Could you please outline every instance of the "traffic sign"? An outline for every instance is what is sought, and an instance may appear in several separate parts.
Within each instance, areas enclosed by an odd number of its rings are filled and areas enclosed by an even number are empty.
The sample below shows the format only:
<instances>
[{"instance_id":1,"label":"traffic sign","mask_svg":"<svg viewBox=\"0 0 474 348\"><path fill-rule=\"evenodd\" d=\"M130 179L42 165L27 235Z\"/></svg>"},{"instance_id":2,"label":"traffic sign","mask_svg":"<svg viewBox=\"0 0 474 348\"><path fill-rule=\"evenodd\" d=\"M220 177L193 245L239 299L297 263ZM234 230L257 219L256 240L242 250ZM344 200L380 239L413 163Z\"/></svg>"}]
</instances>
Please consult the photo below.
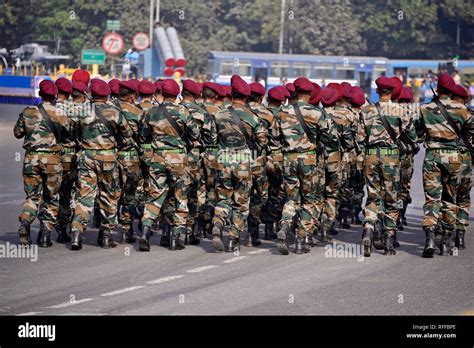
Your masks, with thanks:
<instances>
[{"instance_id":1,"label":"traffic sign","mask_svg":"<svg viewBox=\"0 0 474 348\"><path fill-rule=\"evenodd\" d=\"M132 40L133 45L136 50L137 51L141 51L147 49L150 45L150 40L148 34L147 34L143 32L140 32L135 34Z\"/></svg>"},{"instance_id":2,"label":"traffic sign","mask_svg":"<svg viewBox=\"0 0 474 348\"><path fill-rule=\"evenodd\" d=\"M109 30L113 31L116 30L120 30L120 20L107 20L106 23L106 29Z\"/></svg>"},{"instance_id":3,"label":"traffic sign","mask_svg":"<svg viewBox=\"0 0 474 348\"><path fill-rule=\"evenodd\" d=\"M83 65L92 64L104 65L105 63L105 54L104 50L98 49L97 50L93 49L83 49L82 51L81 58L81 62Z\"/></svg>"},{"instance_id":4,"label":"traffic sign","mask_svg":"<svg viewBox=\"0 0 474 348\"><path fill-rule=\"evenodd\" d=\"M107 33L104 37L102 41L102 46L106 53L111 54L119 54L122 50L124 46L124 41L122 37L122 36L117 33L113 32L109 33Z\"/></svg>"}]
</instances>

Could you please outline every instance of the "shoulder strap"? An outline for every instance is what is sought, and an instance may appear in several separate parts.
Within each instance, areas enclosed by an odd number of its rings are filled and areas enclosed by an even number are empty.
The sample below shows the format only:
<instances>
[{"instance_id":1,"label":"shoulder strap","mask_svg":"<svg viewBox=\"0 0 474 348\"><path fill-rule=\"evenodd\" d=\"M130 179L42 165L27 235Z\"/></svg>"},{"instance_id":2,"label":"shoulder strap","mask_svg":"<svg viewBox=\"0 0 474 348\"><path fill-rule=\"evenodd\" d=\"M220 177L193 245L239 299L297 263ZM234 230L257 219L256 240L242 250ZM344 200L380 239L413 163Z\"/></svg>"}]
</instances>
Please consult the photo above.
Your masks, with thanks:
<instances>
[{"instance_id":1,"label":"shoulder strap","mask_svg":"<svg viewBox=\"0 0 474 348\"><path fill-rule=\"evenodd\" d=\"M293 107L298 120L301 126L308 137L313 144L317 144L317 142L308 126L305 121L298 104L296 103L291 105L293 106Z\"/></svg>"},{"instance_id":2,"label":"shoulder strap","mask_svg":"<svg viewBox=\"0 0 474 348\"><path fill-rule=\"evenodd\" d=\"M100 109L93 103L93 109L100 122L105 126L111 134L112 136L116 138L117 133L116 129L105 117L102 113Z\"/></svg>"},{"instance_id":3,"label":"shoulder strap","mask_svg":"<svg viewBox=\"0 0 474 348\"><path fill-rule=\"evenodd\" d=\"M381 113L380 103L378 102L377 102L374 104L377 110L377 112L382 123L384 127L388 133L393 142L396 143L397 141L397 137L393 129L390 125L386 117L386 116Z\"/></svg>"},{"instance_id":4,"label":"shoulder strap","mask_svg":"<svg viewBox=\"0 0 474 348\"><path fill-rule=\"evenodd\" d=\"M460 129L451 116L450 116L445 107L438 98L434 98L433 102L437 105L440 110L441 113L448 123L451 126L458 137L461 138L465 146L471 149L471 145L470 143Z\"/></svg>"},{"instance_id":5,"label":"shoulder strap","mask_svg":"<svg viewBox=\"0 0 474 348\"><path fill-rule=\"evenodd\" d=\"M187 137L185 132L177 123L169 113L164 104L159 104L159 109L167 119L170 124L175 131L176 131L178 135L186 144L188 146L190 145Z\"/></svg>"},{"instance_id":6,"label":"shoulder strap","mask_svg":"<svg viewBox=\"0 0 474 348\"><path fill-rule=\"evenodd\" d=\"M254 149L254 145L249 134L246 129L241 120L239 116L236 112L234 108L230 105L228 109L230 113L231 114L235 124L239 127L239 129L244 136L248 145L250 149Z\"/></svg>"},{"instance_id":7,"label":"shoulder strap","mask_svg":"<svg viewBox=\"0 0 474 348\"><path fill-rule=\"evenodd\" d=\"M49 115L45 109L42 103L41 103L37 105L39 111L43 117L48 127L53 134L59 146L61 143L60 134L58 129L54 124Z\"/></svg>"}]
</instances>

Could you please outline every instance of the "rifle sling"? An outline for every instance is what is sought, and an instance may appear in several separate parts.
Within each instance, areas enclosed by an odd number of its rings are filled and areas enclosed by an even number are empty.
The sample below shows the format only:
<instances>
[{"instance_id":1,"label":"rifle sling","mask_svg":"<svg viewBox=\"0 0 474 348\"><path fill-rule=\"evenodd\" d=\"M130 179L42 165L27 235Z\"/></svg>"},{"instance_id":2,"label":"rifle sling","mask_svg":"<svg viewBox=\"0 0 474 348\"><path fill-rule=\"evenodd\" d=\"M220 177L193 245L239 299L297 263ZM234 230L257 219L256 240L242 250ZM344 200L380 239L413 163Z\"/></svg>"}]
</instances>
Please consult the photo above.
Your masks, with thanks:
<instances>
[{"instance_id":1,"label":"rifle sling","mask_svg":"<svg viewBox=\"0 0 474 348\"><path fill-rule=\"evenodd\" d=\"M304 119L298 104L296 102L293 106L298 120L301 126L311 142L314 144L317 144L317 142L310 130Z\"/></svg>"},{"instance_id":2,"label":"rifle sling","mask_svg":"<svg viewBox=\"0 0 474 348\"><path fill-rule=\"evenodd\" d=\"M43 117L48 127L53 134L55 138L58 145L61 145L60 136L59 130L57 128L54 124L49 115L45 109L42 103L41 103L37 105L39 111Z\"/></svg>"},{"instance_id":3,"label":"rifle sling","mask_svg":"<svg viewBox=\"0 0 474 348\"><path fill-rule=\"evenodd\" d=\"M114 138L118 146L120 143L118 137L118 135L116 129L105 117L102 113L100 109L95 105L94 105L93 109L100 122L105 126Z\"/></svg>"},{"instance_id":4,"label":"rifle sling","mask_svg":"<svg viewBox=\"0 0 474 348\"><path fill-rule=\"evenodd\" d=\"M378 102L374 104L376 108L380 119L384 127L388 133L390 137L395 144L397 144L397 137L393 129L390 125L386 117L386 116L381 113L380 104L379 102Z\"/></svg>"},{"instance_id":5,"label":"rifle sling","mask_svg":"<svg viewBox=\"0 0 474 348\"><path fill-rule=\"evenodd\" d=\"M185 142L186 146L187 147L191 147L191 145L188 140L186 136L185 132L177 123L169 113L164 104L160 104L159 108L160 110L167 119L170 124L172 127L177 133L180 138Z\"/></svg>"},{"instance_id":6,"label":"rifle sling","mask_svg":"<svg viewBox=\"0 0 474 348\"><path fill-rule=\"evenodd\" d=\"M465 146L470 150L472 149L471 145L459 128L451 116L450 116L445 107L441 102L440 100L435 98L433 101L437 105L440 110L441 113L448 123L451 126L458 137L461 138Z\"/></svg>"},{"instance_id":7,"label":"rifle sling","mask_svg":"<svg viewBox=\"0 0 474 348\"><path fill-rule=\"evenodd\" d=\"M248 146L251 150L255 149L254 143L253 142L250 136L242 122L240 118L233 107L231 105L228 109L230 113L231 114L235 124L236 124L246 140Z\"/></svg>"}]
</instances>

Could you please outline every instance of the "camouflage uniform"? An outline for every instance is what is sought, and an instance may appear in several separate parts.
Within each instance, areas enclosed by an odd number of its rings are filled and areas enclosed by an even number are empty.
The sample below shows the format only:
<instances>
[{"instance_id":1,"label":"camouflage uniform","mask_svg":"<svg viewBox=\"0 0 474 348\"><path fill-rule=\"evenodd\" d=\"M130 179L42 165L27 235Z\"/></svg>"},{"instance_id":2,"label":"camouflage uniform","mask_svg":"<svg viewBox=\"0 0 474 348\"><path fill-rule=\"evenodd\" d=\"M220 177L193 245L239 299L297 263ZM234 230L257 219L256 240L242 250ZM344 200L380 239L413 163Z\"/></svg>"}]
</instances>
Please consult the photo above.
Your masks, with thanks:
<instances>
[{"instance_id":1,"label":"camouflage uniform","mask_svg":"<svg viewBox=\"0 0 474 348\"><path fill-rule=\"evenodd\" d=\"M81 144L81 150L78 154L78 175L74 214L71 228L72 232L81 235L86 227L94 207L94 201L98 199L101 218L98 243L102 245L111 241L111 234L117 223L117 209L120 191L117 145L116 139L99 119L95 113L94 108L98 109L107 120L114 125L125 140L131 137L133 133L124 116L119 109L108 103L99 102L95 103L87 103L76 109L77 115L77 125L76 134ZM114 243L109 243L111 247Z\"/></svg>"},{"instance_id":2,"label":"camouflage uniform","mask_svg":"<svg viewBox=\"0 0 474 348\"><path fill-rule=\"evenodd\" d=\"M362 222L359 216L362 209L363 200L365 193L364 191L365 181L364 167L365 153L356 154L354 149L355 156L352 160L349 181L349 186L352 194L351 203L351 207L352 223L357 224L361 224ZM355 119L357 128L356 137L356 142L360 130L362 126L361 117L361 108L352 107L351 109L354 114ZM363 144L359 144L359 148L363 146Z\"/></svg>"},{"instance_id":3,"label":"camouflage uniform","mask_svg":"<svg viewBox=\"0 0 474 348\"><path fill-rule=\"evenodd\" d=\"M445 247L450 247L452 234L454 230L458 213L457 196L464 167L463 163L468 157L463 155L467 150L458 138L456 133L442 115L436 103L432 102L421 106L420 127L424 134L426 151L423 168L423 178L425 197L423 227L427 233L434 231L440 221L443 230L442 254ZM465 106L454 102L447 98L442 98L440 101L457 124L459 129L464 129L471 141L474 134L474 123L470 114Z\"/></svg>"},{"instance_id":4,"label":"camouflage uniform","mask_svg":"<svg viewBox=\"0 0 474 348\"><path fill-rule=\"evenodd\" d=\"M365 148L365 175L368 194L364 214L364 229L374 230L376 222L383 221L384 239L385 252L391 254L396 253L393 245L399 213L397 205L400 177L400 160L398 147L390 137L380 118L375 105L368 105L362 109L362 118L363 126L359 135L359 141ZM380 102L381 113L385 115L397 138L404 132L412 142L416 142L416 134L412 124L408 124L403 116L405 112L401 106L392 102ZM380 237L377 233L374 237L374 244L377 248L381 248Z\"/></svg>"},{"instance_id":5,"label":"camouflage uniform","mask_svg":"<svg viewBox=\"0 0 474 348\"><path fill-rule=\"evenodd\" d=\"M456 216L456 246L460 249L464 249L464 235L466 231L469 224L469 213L471 204L470 193L472 185L471 177L472 169L472 162L471 153L468 151L461 151L461 155L462 165L460 183L458 187L457 196L458 212ZM462 240L460 243L460 239Z\"/></svg>"},{"instance_id":6,"label":"camouflage uniform","mask_svg":"<svg viewBox=\"0 0 474 348\"><path fill-rule=\"evenodd\" d=\"M186 131L190 141L199 141L199 127L187 108L174 102L166 101L158 107L154 107L145 113L147 124L141 124L141 137L151 142L154 153L151 163L149 175L146 179L147 199L142 220L143 235L140 241L140 250L149 251L149 229L157 222L169 190L173 186L175 199L172 216L172 227L173 239L171 245L172 249L180 249L184 247L179 240L180 235L186 233L186 221L188 213L188 193L191 182L187 166L188 160L185 141L178 135L159 107L164 107L182 129Z\"/></svg>"},{"instance_id":7,"label":"camouflage uniform","mask_svg":"<svg viewBox=\"0 0 474 348\"><path fill-rule=\"evenodd\" d=\"M234 246L238 246L240 236L244 229L244 225L249 213L250 189L252 185L252 161L250 149L244 136L235 122L232 115L228 109L223 109L215 114L215 121L217 130L219 151L217 160L218 164L217 201L213 223L213 235L220 234L227 218L230 214L230 227L229 234L230 240L235 242ZM250 112L246 104L234 103L233 108L250 136L261 146L265 146L267 133L264 127L254 113ZM222 247L215 244L216 248L221 251Z\"/></svg>"},{"instance_id":8,"label":"camouflage uniform","mask_svg":"<svg viewBox=\"0 0 474 348\"><path fill-rule=\"evenodd\" d=\"M61 145L57 141L37 107L27 107L22 111L14 128L14 136L19 139L24 137L23 147L26 151L23 167L24 188L26 199L23 204L19 219L24 229L20 229L20 243L25 244L30 244L29 227L36 217L40 220L41 226L38 242L43 234L49 235L56 223L59 203L58 191L62 180ZM55 107L51 103L45 102L43 106L54 124L62 134L69 132L69 121L65 112Z\"/></svg>"},{"instance_id":9,"label":"camouflage uniform","mask_svg":"<svg viewBox=\"0 0 474 348\"><path fill-rule=\"evenodd\" d=\"M284 254L288 253L285 240L295 217L296 219L296 229L298 238L305 239L306 235L314 230L314 222L320 217L323 207L323 194L324 186L321 176L317 175L318 171L318 159L316 155L317 145L311 142L298 121L293 105L283 106L280 112L281 127L283 148L284 182L286 201L283 208L281 224L282 227L278 234L278 249ZM306 123L316 139L320 139L329 152L340 147L333 122L324 111L301 100L297 100L298 105Z\"/></svg>"}]
</instances>

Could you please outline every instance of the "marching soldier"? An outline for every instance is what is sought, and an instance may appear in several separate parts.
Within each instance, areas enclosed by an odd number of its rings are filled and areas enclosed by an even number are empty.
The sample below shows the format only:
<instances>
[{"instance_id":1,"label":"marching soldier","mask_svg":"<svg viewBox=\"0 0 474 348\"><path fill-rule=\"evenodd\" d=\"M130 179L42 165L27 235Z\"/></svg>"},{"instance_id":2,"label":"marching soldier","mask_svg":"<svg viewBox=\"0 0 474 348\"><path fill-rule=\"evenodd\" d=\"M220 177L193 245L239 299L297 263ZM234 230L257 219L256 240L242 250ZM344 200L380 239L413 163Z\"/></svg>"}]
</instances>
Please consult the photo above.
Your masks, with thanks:
<instances>
[{"instance_id":1,"label":"marching soldier","mask_svg":"<svg viewBox=\"0 0 474 348\"><path fill-rule=\"evenodd\" d=\"M317 151L320 157L324 152L324 145L333 148L334 142L338 142L332 122L321 109L308 104L314 85L306 78L302 77L295 80L294 84L297 101L283 108L280 112L283 152L284 174L284 180L286 199L282 214L281 227L277 236L277 248L282 255L289 255L287 236L292 228L294 218L296 217L296 228L297 234L295 252L299 254L310 251L306 238L308 231L313 231L314 221L321 215L323 189L317 174Z\"/></svg>"},{"instance_id":2,"label":"marching soldier","mask_svg":"<svg viewBox=\"0 0 474 348\"><path fill-rule=\"evenodd\" d=\"M232 105L217 112L215 119L217 129L219 150L218 155L218 162L217 203L214 216L212 233L214 246L217 251L224 251L224 244L222 238L222 233L225 222L230 214L230 225L229 236L225 251L230 253L240 249L240 237L243 231L245 222L249 213L250 190L252 185L251 151L256 151L256 157L260 155L259 148L266 146L267 138L267 132L256 115L250 111L246 105L247 99L250 95L250 87L240 76L236 75L231 77L232 99Z\"/></svg>"},{"instance_id":3,"label":"marching soldier","mask_svg":"<svg viewBox=\"0 0 474 348\"><path fill-rule=\"evenodd\" d=\"M139 251L150 251L150 241L151 229L155 224L160 216L163 204L171 187L173 187L175 197L172 217L171 236L169 246L169 250L180 250L186 248L179 236L186 233L186 221L188 213L188 192L191 182L187 166L188 162L187 149L191 146L191 142L199 141L199 130L198 126L187 108L174 102L181 91L178 85L173 79L166 79L161 86L161 90L164 100L162 104L149 110L145 116L148 122L146 125L142 124L141 136L151 142L154 152L149 174L145 186L147 190L147 199L141 223L143 227L142 235L139 241Z\"/></svg>"},{"instance_id":4,"label":"marching soldier","mask_svg":"<svg viewBox=\"0 0 474 348\"><path fill-rule=\"evenodd\" d=\"M359 133L360 139L366 139L362 146L366 149L365 172L368 195L364 212L364 228L362 236L362 241L365 256L370 256L372 244L377 249L384 249L384 255L396 255L394 243L399 212L397 206L400 176L400 162L399 143L404 136L412 143L416 142L416 134L412 126L406 123L402 108L397 104L391 102L391 94L395 87L394 82L383 75L376 80L380 102L373 105L368 105L362 109L363 127ZM383 219L383 244L378 230L374 228L379 219Z\"/></svg>"},{"instance_id":5,"label":"marching soldier","mask_svg":"<svg viewBox=\"0 0 474 348\"><path fill-rule=\"evenodd\" d=\"M426 235L426 243L422 256L426 258L433 258L435 251L435 240L439 221L442 227L440 247L440 255L451 254L454 245L452 239L458 213L457 198L458 190L463 170L463 154L469 151L472 147L472 137L474 133L474 125L472 116L464 105L451 101L450 96L456 92L455 83L451 76L445 73L439 76L437 90L438 95L429 103L421 106L421 113L417 129L419 136L425 136L425 141L426 152L423 167L423 178L425 195L424 216L422 225Z\"/></svg>"},{"instance_id":6,"label":"marching soldier","mask_svg":"<svg viewBox=\"0 0 474 348\"><path fill-rule=\"evenodd\" d=\"M117 157L117 148L127 141L134 134L124 116L118 108L108 104L108 97L110 93L110 88L106 82L98 79L92 79L90 86L90 92L92 96L91 103L85 104L77 110L77 129L76 133L82 149L78 154L78 175L74 214L71 228L72 232L71 250L80 250L82 246L82 236L94 207L94 203L97 196L101 218L98 243L102 248L110 248L116 246L112 239L112 232L117 224L117 208L120 195L119 171Z\"/></svg>"},{"instance_id":7,"label":"marching soldier","mask_svg":"<svg viewBox=\"0 0 474 348\"><path fill-rule=\"evenodd\" d=\"M69 121L65 112L55 107L54 102L59 90L52 81L45 80L40 83L40 95L43 102L37 106L27 107L22 111L14 128L14 134L17 139L24 138L23 147L26 151L23 167L24 188L26 195L19 218L21 225L19 229L19 236L21 245L31 246L30 226L37 216L41 224L37 238L37 242L40 247L51 247L51 231L55 227L57 218L59 201L58 191L62 180L62 169L61 156L62 152L61 135L69 131Z\"/></svg>"}]
</instances>

